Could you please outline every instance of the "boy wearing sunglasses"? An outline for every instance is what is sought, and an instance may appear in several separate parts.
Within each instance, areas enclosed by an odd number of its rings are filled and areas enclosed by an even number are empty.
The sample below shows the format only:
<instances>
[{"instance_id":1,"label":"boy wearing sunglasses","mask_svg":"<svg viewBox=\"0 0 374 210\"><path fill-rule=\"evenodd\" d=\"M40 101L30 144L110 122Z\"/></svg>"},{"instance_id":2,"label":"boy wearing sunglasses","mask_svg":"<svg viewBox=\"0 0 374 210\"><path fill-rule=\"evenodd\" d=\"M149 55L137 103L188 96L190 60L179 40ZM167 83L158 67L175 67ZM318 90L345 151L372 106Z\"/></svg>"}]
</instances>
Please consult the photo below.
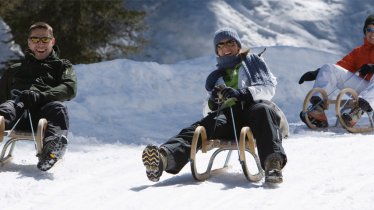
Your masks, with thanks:
<instances>
[{"instance_id":1,"label":"boy wearing sunglasses","mask_svg":"<svg viewBox=\"0 0 374 210\"><path fill-rule=\"evenodd\" d=\"M288 124L283 113L278 107L270 101L275 93L276 79L265 64L264 60L257 55L251 53L247 50L242 50L242 43L236 31L230 28L222 28L215 33L214 40L214 47L217 58L217 69L210 74L207 78L205 86L210 96L208 102L211 112L202 119L187 127L180 131L180 133L170 139L159 147L154 145L148 145L143 152L143 163L146 168L146 174L149 180L154 181L158 181L163 171L174 174L177 174L188 162L191 149L191 144L194 132L197 126L204 126L208 139L235 139L235 133L239 133L242 127L249 126L253 133L256 143L262 168L265 170L265 182L270 183L280 183L283 181L282 170L287 161L286 155L282 145L282 138L288 135ZM233 103L227 107L223 106L225 100L232 100Z\"/></svg>"},{"instance_id":2,"label":"boy wearing sunglasses","mask_svg":"<svg viewBox=\"0 0 374 210\"><path fill-rule=\"evenodd\" d=\"M374 71L374 14L367 17L364 23L363 31L364 35L364 43L351 51L351 52L335 64L326 64L314 71L306 72L300 79L299 84L301 84L305 81L310 81L315 80L313 89L318 87L325 89L327 93L331 93L335 89L353 88L359 95L358 106L352 109L348 112L342 114L342 117L348 126L354 126L364 112L372 112L374 105L374 79L372 79ZM312 96L311 102L313 109L306 116L300 115L301 119L305 121L304 117L308 117L318 127L327 127L328 125L326 116L324 112L322 100L319 96Z\"/></svg>"},{"instance_id":3,"label":"boy wearing sunglasses","mask_svg":"<svg viewBox=\"0 0 374 210\"><path fill-rule=\"evenodd\" d=\"M43 118L47 119L48 124L44 136L42 154L38 157L39 159L37 166L40 170L45 171L49 170L64 154L68 143L67 137L69 125L69 121L67 108L62 102L75 98L77 88L75 72L72 65L68 60L59 58L58 54L59 50L55 44L55 40L52 27L48 24L43 22L38 22L30 26L27 42L29 47L25 52L25 57L21 62L13 65L5 71L0 81L0 115L5 118L5 129L11 129L18 119L22 119L15 129L26 130L31 130L29 120L21 117L26 109L30 112L32 119L32 123L35 127L39 119Z\"/></svg>"}]
</instances>

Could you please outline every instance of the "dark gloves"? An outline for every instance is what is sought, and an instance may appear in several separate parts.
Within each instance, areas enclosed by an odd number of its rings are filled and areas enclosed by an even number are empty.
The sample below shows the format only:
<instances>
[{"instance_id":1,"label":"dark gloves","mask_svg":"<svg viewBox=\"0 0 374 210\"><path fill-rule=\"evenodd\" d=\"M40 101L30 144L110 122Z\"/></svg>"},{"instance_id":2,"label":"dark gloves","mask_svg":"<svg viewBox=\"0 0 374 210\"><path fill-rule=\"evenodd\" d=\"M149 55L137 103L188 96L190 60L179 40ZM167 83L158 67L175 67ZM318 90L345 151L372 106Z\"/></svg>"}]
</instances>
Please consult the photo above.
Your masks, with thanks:
<instances>
[{"instance_id":1,"label":"dark gloves","mask_svg":"<svg viewBox=\"0 0 374 210\"><path fill-rule=\"evenodd\" d=\"M309 71L303 74L300 79L299 82L299 84L301 84L305 81L314 81L316 78L320 69L319 68L314 71Z\"/></svg>"},{"instance_id":2,"label":"dark gloves","mask_svg":"<svg viewBox=\"0 0 374 210\"><path fill-rule=\"evenodd\" d=\"M220 97L220 93L225 87L225 85L220 85L222 86L215 86L211 92L211 95L208 101L208 105L211 110L214 111L218 109L221 105L223 103L223 99Z\"/></svg>"},{"instance_id":3,"label":"dark gloves","mask_svg":"<svg viewBox=\"0 0 374 210\"><path fill-rule=\"evenodd\" d=\"M209 109L213 111L217 110L220 106L221 105L214 100L215 99L209 98L208 103L208 105Z\"/></svg>"},{"instance_id":4,"label":"dark gloves","mask_svg":"<svg viewBox=\"0 0 374 210\"><path fill-rule=\"evenodd\" d=\"M211 94L211 99L217 102L220 100L220 95L219 97L220 92L227 86L222 85L220 86L215 86L212 91Z\"/></svg>"},{"instance_id":5,"label":"dark gloves","mask_svg":"<svg viewBox=\"0 0 374 210\"><path fill-rule=\"evenodd\" d=\"M224 104L224 102L231 98L233 98L237 100L237 101L241 101L249 103L251 103L254 101L252 96L250 92L247 88L243 88L238 90L230 87L226 87L225 85L220 85L222 86L217 86L212 90L211 95L211 96L208 101L208 105L211 110L216 110ZM226 104L226 106L232 106L227 104ZM236 102L232 103L235 104L235 103Z\"/></svg>"},{"instance_id":6,"label":"dark gloves","mask_svg":"<svg viewBox=\"0 0 374 210\"><path fill-rule=\"evenodd\" d=\"M24 103L25 108L30 108L34 106L41 105L43 101L42 96L39 92L28 90L23 90L19 96L19 101Z\"/></svg>"},{"instance_id":7,"label":"dark gloves","mask_svg":"<svg viewBox=\"0 0 374 210\"><path fill-rule=\"evenodd\" d=\"M358 106L363 110L366 112L370 112L374 110L372 108L369 103L370 102L368 102L364 99L360 97L358 99Z\"/></svg>"},{"instance_id":8,"label":"dark gloves","mask_svg":"<svg viewBox=\"0 0 374 210\"><path fill-rule=\"evenodd\" d=\"M253 102L253 98L250 92L247 88L237 89L239 90L229 87L225 87L221 92L222 95L225 100L231 98L235 98L239 101L242 101L251 103Z\"/></svg>"},{"instance_id":9,"label":"dark gloves","mask_svg":"<svg viewBox=\"0 0 374 210\"><path fill-rule=\"evenodd\" d=\"M362 65L360 69L358 71L363 75L367 75L369 73L374 73L374 64L365 64L363 65Z\"/></svg>"},{"instance_id":10,"label":"dark gloves","mask_svg":"<svg viewBox=\"0 0 374 210\"><path fill-rule=\"evenodd\" d=\"M224 88L221 92L223 99L235 98L239 100L240 96L240 95L239 91L235 89L230 87L225 87L227 88Z\"/></svg>"}]
</instances>

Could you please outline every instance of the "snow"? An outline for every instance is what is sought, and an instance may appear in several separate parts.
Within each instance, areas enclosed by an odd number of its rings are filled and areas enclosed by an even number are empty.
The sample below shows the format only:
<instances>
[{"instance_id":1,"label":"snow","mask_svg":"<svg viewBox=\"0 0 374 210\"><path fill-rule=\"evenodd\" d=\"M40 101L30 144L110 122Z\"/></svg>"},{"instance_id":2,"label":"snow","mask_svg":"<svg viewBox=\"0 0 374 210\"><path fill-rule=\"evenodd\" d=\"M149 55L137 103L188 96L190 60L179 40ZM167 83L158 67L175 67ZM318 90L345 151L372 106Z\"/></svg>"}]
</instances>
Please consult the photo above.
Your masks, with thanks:
<instances>
[{"instance_id":1,"label":"snow","mask_svg":"<svg viewBox=\"0 0 374 210\"><path fill-rule=\"evenodd\" d=\"M308 1L292 0L283 1L271 0L203 0L128 0L124 3L132 7L145 10L147 14L146 22L149 27L145 34L149 42L145 51L133 57L138 60L155 61L162 63L173 63L182 60L211 55L212 39L214 31L221 27L229 25L238 31L244 45L253 47L270 46L282 46L305 47L334 53L341 56L347 53L354 47L362 42L362 29L365 18L374 11L374 3L369 0L350 1L346 0L312 0Z\"/></svg>"},{"instance_id":2,"label":"snow","mask_svg":"<svg viewBox=\"0 0 374 210\"><path fill-rule=\"evenodd\" d=\"M206 182L198 182L193 179L188 165L177 175L164 173L159 183L148 182L141 160L141 153L147 143L161 144L184 127L200 119L206 96L204 86L206 76L215 68L215 59L212 48L210 55L200 56L168 64L157 62L120 59L98 63L74 65L78 79L78 95L74 100L67 102L70 114L71 131L69 135L69 149L64 159L48 172L41 172L36 167L37 160L33 143L25 141L16 144L14 160L0 169L1 188L0 193L0 210L87 209L91 210L114 209L202 209L213 210L233 208L242 209L372 209L374 205L374 180L372 176L374 168L369 166L374 160L374 156L370 155L374 146L373 133L359 134L350 134L340 127L321 131L308 130L298 117L305 96L312 86L311 81L301 85L297 83L301 75L306 71L313 70L325 63L334 63L342 56L338 53L319 50L314 47L270 44L263 56L278 81L277 91L274 100L284 111L290 123L290 138L284 139L283 144L288 157L288 163L283 172L285 182L276 187L268 187L263 180L257 183L249 183L243 174L235 151L226 171L214 175ZM299 4L308 5L317 10L324 8L319 5L331 2L345 4L344 1L307 1ZM276 1L254 1L264 16L271 14L262 8L262 4L276 4ZM221 10L231 15L229 3L222 1L216 1L223 4ZM225 157L223 153L217 157L214 167L221 166ZM329 113L329 123L334 125L335 119L333 113ZM199 155L202 163L208 159L210 154ZM252 51L256 53L262 51L264 47L253 47ZM285 37L286 42L292 43L294 39ZM242 35L251 37L257 33ZM355 12L361 5L351 9ZM287 2L284 9L290 9ZM249 4L242 1L244 7Z\"/></svg>"},{"instance_id":3,"label":"snow","mask_svg":"<svg viewBox=\"0 0 374 210\"><path fill-rule=\"evenodd\" d=\"M0 65L0 69L5 67L4 63L9 60L13 59L17 59L18 56L23 54L22 53L20 49L20 46L14 43L15 42L10 40L12 39L11 31L8 25L3 21L1 17L0 18Z\"/></svg>"}]
</instances>

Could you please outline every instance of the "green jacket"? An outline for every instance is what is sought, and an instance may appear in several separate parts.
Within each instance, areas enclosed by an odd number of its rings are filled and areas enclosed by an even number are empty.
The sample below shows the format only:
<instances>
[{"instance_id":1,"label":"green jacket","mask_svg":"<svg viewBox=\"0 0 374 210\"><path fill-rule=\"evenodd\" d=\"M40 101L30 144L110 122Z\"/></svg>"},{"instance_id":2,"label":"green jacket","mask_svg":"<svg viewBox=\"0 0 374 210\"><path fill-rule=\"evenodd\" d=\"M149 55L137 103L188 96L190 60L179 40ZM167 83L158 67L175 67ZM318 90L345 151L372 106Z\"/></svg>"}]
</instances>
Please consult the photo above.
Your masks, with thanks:
<instances>
[{"instance_id":1,"label":"green jacket","mask_svg":"<svg viewBox=\"0 0 374 210\"><path fill-rule=\"evenodd\" d=\"M44 104L53 101L64 101L72 99L76 96L77 88L77 81L75 72L70 61L58 58L58 49L55 45L52 52L45 60L37 60L29 50L26 50L24 60L20 63L15 64L5 71L0 81L0 104L8 100L12 99L11 90L15 89L20 91L25 90L31 90L39 92L42 96Z\"/></svg>"}]
</instances>

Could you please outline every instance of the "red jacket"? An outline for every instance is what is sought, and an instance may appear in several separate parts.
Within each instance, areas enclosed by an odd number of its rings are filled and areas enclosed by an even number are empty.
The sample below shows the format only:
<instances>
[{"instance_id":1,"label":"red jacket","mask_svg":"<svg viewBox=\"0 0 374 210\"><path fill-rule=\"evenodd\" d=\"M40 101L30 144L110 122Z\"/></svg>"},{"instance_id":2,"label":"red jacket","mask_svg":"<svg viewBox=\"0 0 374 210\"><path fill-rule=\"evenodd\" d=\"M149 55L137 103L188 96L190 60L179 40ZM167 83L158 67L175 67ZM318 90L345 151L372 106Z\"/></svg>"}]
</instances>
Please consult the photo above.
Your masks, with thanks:
<instances>
[{"instance_id":1,"label":"red jacket","mask_svg":"<svg viewBox=\"0 0 374 210\"><path fill-rule=\"evenodd\" d=\"M355 73L362 65L367 64L374 64L374 44L369 43L365 37L364 39L364 44L354 49L347 55L339 61L336 64L346 69L351 72ZM372 74L368 74L368 75L365 79L369 81L372 78L373 74L371 73ZM364 78L364 76L360 74L360 77Z\"/></svg>"}]
</instances>

